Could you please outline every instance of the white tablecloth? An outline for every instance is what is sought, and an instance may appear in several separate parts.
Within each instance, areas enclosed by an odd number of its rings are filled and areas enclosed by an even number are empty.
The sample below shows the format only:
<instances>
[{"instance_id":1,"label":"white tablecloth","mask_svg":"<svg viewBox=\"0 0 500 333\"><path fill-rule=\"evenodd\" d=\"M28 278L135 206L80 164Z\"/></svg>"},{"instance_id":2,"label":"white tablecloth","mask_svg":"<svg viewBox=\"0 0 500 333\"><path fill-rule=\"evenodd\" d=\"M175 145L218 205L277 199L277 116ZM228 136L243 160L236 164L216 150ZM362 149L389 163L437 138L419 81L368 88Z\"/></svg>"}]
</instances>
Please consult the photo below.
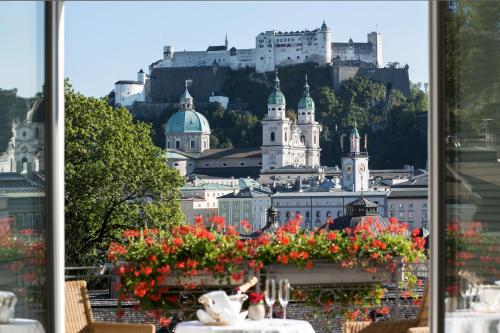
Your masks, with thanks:
<instances>
[{"instance_id":1,"label":"white tablecloth","mask_svg":"<svg viewBox=\"0 0 500 333\"><path fill-rule=\"evenodd\" d=\"M239 325L229 326L206 326L199 321L181 322L176 328L176 333L211 333L215 332L234 333L316 333L312 327L307 321L275 319L265 319L260 321L254 321L246 320Z\"/></svg>"},{"instance_id":2,"label":"white tablecloth","mask_svg":"<svg viewBox=\"0 0 500 333\"><path fill-rule=\"evenodd\" d=\"M449 312L445 314L445 333L500 333L500 313L483 313L468 311Z\"/></svg>"},{"instance_id":3,"label":"white tablecloth","mask_svg":"<svg viewBox=\"0 0 500 333\"><path fill-rule=\"evenodd\" d=\"M25 319L13 319L10 323L6 324L0 324L0 333L45 333L43 326L39 322L35 320Z\"/></svg>"}]
</instances>

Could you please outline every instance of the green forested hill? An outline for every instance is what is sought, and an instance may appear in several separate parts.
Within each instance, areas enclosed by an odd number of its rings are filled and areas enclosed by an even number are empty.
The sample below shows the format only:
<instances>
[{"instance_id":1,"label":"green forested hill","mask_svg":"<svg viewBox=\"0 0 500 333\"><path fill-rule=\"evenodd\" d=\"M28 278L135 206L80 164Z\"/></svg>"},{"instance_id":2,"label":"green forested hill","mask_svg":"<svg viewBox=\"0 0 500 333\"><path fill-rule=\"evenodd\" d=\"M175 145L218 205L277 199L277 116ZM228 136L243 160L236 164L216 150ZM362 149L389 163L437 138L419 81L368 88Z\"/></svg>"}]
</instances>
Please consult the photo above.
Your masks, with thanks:
<instances>
[{"instance_id":1,"label":"green forested hill","mask_svg":"<svg viewBox=\"0 0 500 333\"><path fill-rule=\"evenodd\" d=\"M331 166L339 163L342 155L340 148L340 139L343 133L349 134L355 117L361 135L368 134L368 149L371 157L370 168L398 168L408 164L418 167L425 167L427 156L426 116L427 106L427 94L420 86L412 85L410 98L405 98L399 91L389 90L383 85L362 77L356 77L345 82L340 90L335 93L331 87L330 69L313 64L304 64L279 69L281 89L285 95L288 109L296 112L298 102L301 96L304 83L304 75L307 74L311 94L316 106L316 117L323 125L323 131L321 136L322 164ZM230 98L230 102L247 103L247 112L232 110L224 110L216 105L195 102L196 110L204 114L209 120L213 135L212 147L259 147L261 143L261 126L260 121L267 112L267 98L271 91L275 73L256 74L251 68L228 72L223 91ZM175 109L165 109L153 122L155 142L160 145L164 145L163 125ZM347 137L343 137L347 144Z\"/></svg>"}]
</instances>

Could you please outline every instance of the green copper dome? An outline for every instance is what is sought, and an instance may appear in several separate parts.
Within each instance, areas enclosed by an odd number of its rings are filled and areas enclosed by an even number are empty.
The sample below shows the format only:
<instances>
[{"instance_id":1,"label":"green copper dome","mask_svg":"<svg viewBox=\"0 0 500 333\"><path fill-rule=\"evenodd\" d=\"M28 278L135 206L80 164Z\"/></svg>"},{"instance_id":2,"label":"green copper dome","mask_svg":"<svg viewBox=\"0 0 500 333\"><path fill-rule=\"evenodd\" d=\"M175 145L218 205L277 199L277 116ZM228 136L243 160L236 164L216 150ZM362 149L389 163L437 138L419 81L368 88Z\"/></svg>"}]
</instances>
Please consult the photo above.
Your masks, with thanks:
<instances>
[{"instance_id":1,"label":"green copper dome","mask_svg":"<svg viewBox=\"0 0 500 333\"><path fill-rule=\"evenodd\" d=\"M168 134L183 133L192 132L210 133L210 127L207 119L201 114L193 110L180 110L171 116L169 120L167 121L165 129L165 133Z\"/></svg>"},{"instance_id":2,"label":"green copper dome","mask_svg":"<svg viewBox=\"0 0 500 333\"><path fill-rule=\"evenodd\" d=\"M305 77L305 83L303 89L303 93L301 98L299 101L298 105L298 109L313 109L315 106L313 99L310 96L309 86L307 80L307 74Z\"/></svg>"},{"instance_id":3,"label":"green copper dome","mask_svg":"<svg viewBox=\"0 0 500 333\"><path fill-rule=\"evenodd\" d=\"M268 98L268 104L284 105L286 102L284 94L280 91L280 81L277 75L277 70L274 82L274 89L273 91Z\"/></svg>"},{"instance_id":4,"label":"green copper dome","mask_svg":"<svg viewBox=\"0 0 500 333\"><path fill-rule=\"evenodd\" d=\"M165 134L194 133L210 133L210 127L207 119L201 114L195 111L193 107L193 99L188 90L188 81L186 80L184 93L180 96L180 109L170 117L165 126Z\"/></svg>"}]
</instances>

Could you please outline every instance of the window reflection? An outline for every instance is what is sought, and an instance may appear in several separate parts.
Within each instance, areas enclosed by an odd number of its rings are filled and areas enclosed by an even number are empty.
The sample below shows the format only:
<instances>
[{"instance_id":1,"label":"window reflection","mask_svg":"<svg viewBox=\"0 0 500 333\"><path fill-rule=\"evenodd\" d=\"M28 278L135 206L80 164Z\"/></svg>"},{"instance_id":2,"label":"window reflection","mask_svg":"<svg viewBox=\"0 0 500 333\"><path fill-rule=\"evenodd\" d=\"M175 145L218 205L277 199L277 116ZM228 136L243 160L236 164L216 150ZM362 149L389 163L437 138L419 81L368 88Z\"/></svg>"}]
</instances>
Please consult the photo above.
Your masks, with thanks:
<instances>
[{"instance_id":1,"label":"window reflection","mask_svg":"<svg viewBox=\"0 0 500 333\"><path fill-rule=\"evenodd\" d=\"M46 326L46 241L45 204L45 141L44 122L46 111L42 90L44 54L43 35L44 28L43 15L43 2L28 2L24 3L4 2L0 4L0 43L5 51L0 56L3 72L0 78L0 311L5 313L6 300L16 295L17 301L13 312L9 313L11 323L1 325L0 332L23 331L43 332L42 326ZM12 330L9 325L17 325Z\"/></svg>"},{"instance_id":2,"label":"window reflection","mask_svg":"<svg viewBox=\"0 0 500 333\"><path fill-rule=\"evenodd\" d=\"M496 2L458 1L449 1L445 10L445 26L444 45L446 118L445 122L447 223L445 232L446 268L445 332L476 332L488 327L497 327L500 321L500 236L500 143L498 135L500 130L500 50L500 4Z\"/></svg>"}]
</instances>

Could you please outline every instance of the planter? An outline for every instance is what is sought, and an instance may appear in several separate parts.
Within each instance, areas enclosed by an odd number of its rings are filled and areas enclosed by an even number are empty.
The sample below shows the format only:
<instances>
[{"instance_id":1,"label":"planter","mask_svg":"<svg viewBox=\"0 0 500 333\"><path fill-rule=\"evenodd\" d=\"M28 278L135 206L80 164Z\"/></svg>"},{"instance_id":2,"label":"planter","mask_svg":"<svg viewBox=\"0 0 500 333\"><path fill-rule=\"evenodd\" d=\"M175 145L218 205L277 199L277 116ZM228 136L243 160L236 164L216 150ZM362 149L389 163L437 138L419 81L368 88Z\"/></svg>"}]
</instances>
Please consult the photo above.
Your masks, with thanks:
<instances>
[{"instance_id":1,"label":"planter","mask_svg":"<svg viewBox=\"0 0 500 333\"><path fill-rule=\"evenodd\" d=\"M452 296L450 297L446 297L445 300L445 312L454 312L457 310L458 306L458 300L456 296Z\"/></svg>"},{"instance_id":2,"label":"planter","mask_svg":"<svg viewBox=\"0 0 500 333\"><path fill-rule=\"evenodd\" d=\"M341 268L338 264L319 261L315 262L312 269L299 269L293 265L274 265L266 266L266 277L273 278L277 280L282 279L288 279L292 285L313 285L328 284L351 283L368 283L396 281L396 272L389 272L384 266L376 267L377 271L374 273L367 272L358 268L351 269L345 268Z\"/></svg>"},{"instance_id":3,"label":"planter","mask_svg":"<svg viewBox=\"0 0 500 333\"><path fill-rule=\"evenodd\" d=\"M254 304L250 304L248 308L248 315L249 319L257 321L259 320L263 320L265 317L265 307L263 303L261 302L262 303Z\"/></svg>"},{"instance_id":4,"label":"planter","mask_svg":"<svg viewBox=\"0 0 500 333\"><path fill-rule=\"evenodd\" d=\"M163 286L174 287L182 287L186 284L194 284L197 286L209 286L218 287L237 286L243 284L245 281L245 273L241 279L235 280L231 278L228 285L228 278L217 278L205 272L199 272L197 276L187 277L183 276L181 272L173 271L166 276L162 284Z\"/></svg>"}]
</instances>

